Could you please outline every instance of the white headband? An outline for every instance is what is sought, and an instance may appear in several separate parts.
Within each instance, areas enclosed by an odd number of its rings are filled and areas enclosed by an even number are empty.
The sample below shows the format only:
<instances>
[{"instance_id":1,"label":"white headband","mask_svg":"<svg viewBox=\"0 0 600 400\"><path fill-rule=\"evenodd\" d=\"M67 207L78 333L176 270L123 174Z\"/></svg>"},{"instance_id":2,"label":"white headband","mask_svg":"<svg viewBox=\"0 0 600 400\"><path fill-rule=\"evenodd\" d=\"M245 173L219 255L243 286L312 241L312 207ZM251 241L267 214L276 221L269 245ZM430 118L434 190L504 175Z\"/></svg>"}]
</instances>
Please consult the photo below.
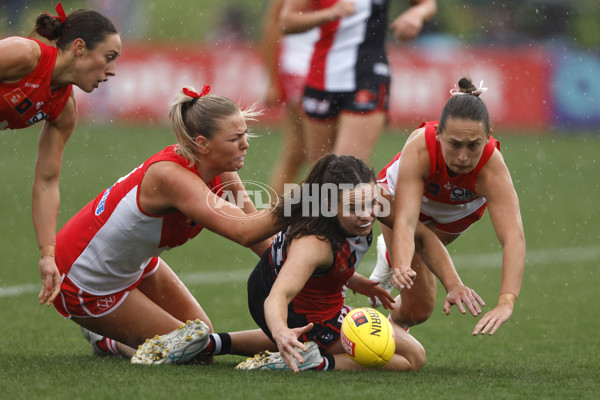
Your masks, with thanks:
<instances>
[{"instance_id":1,"label":"white headband","mask_svg":"<svg viewBox=\"0 0 600 400\"><path fill-rule=\"evenodd\" d=\"M449 91L451 95L451 96L464 95L470 94L473 95L479 95L485 92L489 89L487 87L483 87L483 79L480 83L479 88L474 91L470 93L461 92L455 83L454 88Z\"/></svg>"}]
</instances>

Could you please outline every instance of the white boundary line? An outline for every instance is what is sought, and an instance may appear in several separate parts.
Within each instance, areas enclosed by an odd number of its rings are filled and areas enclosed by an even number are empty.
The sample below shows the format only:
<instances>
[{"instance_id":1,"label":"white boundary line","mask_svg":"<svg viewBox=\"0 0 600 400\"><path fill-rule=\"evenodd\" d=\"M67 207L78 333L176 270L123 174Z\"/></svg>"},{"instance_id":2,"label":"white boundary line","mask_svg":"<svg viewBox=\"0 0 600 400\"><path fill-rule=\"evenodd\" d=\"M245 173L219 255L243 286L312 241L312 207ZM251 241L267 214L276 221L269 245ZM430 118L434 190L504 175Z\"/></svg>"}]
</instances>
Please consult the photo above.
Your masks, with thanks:
<instances>
[{"instance_id":1,"label":"white boundary line","mask_svg":"<svg viewBox=\"0 0 600 400\"><path fill-rule=\"evenodd\" d=\"M539 264L568 263L575 267L579 262L597 261L600 267L600 246L528 250L526 260L526 268ZM253 269L251 268L240 270L202 272L183 274L180 277L185 284L190 285L223 284L229 282L245 282ZM462 255L452 255L453 261L458 271L466 269L489 268L500 268L502 259L502 253L486 253L482 254ZM39 293L40 285L30 283L21 285L5 287L0 287L0 298L19 296L25 294ZM375 263L371 261L360 264L359 270L366 271L371 271Z\"/></svg>"}]
</instances>

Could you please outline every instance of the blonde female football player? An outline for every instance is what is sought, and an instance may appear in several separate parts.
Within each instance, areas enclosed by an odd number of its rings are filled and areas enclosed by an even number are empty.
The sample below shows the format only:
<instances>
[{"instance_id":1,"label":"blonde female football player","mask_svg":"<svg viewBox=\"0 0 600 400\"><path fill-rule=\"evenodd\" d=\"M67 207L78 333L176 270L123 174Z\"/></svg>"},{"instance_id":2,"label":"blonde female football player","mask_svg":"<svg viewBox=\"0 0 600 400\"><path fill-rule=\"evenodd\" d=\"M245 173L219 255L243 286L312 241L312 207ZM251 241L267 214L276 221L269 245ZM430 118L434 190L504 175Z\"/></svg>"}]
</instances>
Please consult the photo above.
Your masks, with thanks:
<instances>
[{"instance_id":1,"label":"blonde female football player","mask_svg":"<svg viewBox=\"0 0 600 400\"><path fill-rule=\"evenodd\" d=\"M440 120L425 123L410 135L402 151L380 173L378 182L388 188L395 203L395 216L393 233L383 225L382 231L391 250L392 271L384 255L385 247L378 245L379 260L371 278L390 283L400 291L400 306L392 311L391 316L395 322L405 327L424 322L431 315L435 301L435 279L414 253L414 233L421 220L446 244L450 243L482 216L487 208L498 239L503 248L502 275L498 304L478 321L471 334L494 334L502 324L510 318L522 284L526 249L518 198L507 167L499 150L499 142L493 138L487 107L479 96L487 88L475 87L469 78L462 78L443 109Z\"/></svg>"},{"instance_id":2,"label":"blonde female football player","mask_svg":"<svg viewBox=\"0 0 600 400\"><path fill-rule=\"evenodd\" d=\"M242 110L228 98L210 94L206 85L201 93L187 87L175 99L169 112L177 144L166 147L102 192L67 222L57 235L56 263L62 276L61 292L53 303L60 314L81 325L96 354L120 354L131 356L133 349L150 339L144 346L155 350L135 359L143 363L150 356L155 363L183 363L189 361L206 347L212 325L204 310L169 266L159 256L162 251L185 244L205 228L252 249L261 256L270 242L265 241L282 227L277 216L265 210L257 211L251 201L245 201L239 207L221 198L233 199L248 198L237 172L243 165L248 146L246 121L257 115L252 109Z\"/></svg>"}]
</instances>

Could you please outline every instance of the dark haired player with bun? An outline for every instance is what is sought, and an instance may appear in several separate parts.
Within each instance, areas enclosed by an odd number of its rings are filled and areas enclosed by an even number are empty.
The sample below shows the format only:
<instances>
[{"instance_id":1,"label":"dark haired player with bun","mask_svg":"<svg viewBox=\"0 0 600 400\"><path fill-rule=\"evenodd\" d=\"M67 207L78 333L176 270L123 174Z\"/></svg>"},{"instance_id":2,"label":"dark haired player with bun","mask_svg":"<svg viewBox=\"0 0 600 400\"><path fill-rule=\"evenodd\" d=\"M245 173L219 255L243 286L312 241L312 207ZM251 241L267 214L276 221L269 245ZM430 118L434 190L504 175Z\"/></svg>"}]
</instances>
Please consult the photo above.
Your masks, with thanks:
<instances>
[{"instance_id":1,"label":"dark haired player with bun","mask_svg":"<svg viewBox=\"0 0 600 400\"><path fill-rule=\"evenodd\" d=\"M17 37L11 37L0 40L0 129L21 129L43 121L38 147L32 194L32 210L34 227L41 254L39 266L43 287L39 295L40 304L51 304L60 291L60 276L54 260L57 218L60 204L59 187L59 177L64 148L75 127L77 120L77 110L72 85L76 85L85 92L92 92L102 82L115 75L115 61L121 52L121 42L119 34L111 21L99 13L89 10L75 10L67 16L59 2L56 8L57 16L44 13L38 16L32 34L36 34L40 39Z\"/></svg>"},{"instance_id":2,"label":"dark haired player with bun","mask_svg":"<svg viewBox=\"0 0 600 400\"><path fill-rule=\"evenodd\" d=\"M388 258L383 243L378 243L378 261L370 279L390 284L400 290L400 305L391 312L391 319L405 328L426 321L433 311L436 291L435 279L415 254L414 232L419 220L427 225L446 245L450 243L482 216L487 208L498 239L503 248L502 275L498 305L481 317L472 334L493 334L511 315L522 284L526 249L518 198L508 169L500 152L500 143L491 136L492 131L487 107L479 97L487 88L474 86L469 78L462 78L443 109L440 121L425 122L410 135L402 151L380 172L378 183L388 189L394 202L395 215L393 232L382 225L383 235L391 250Z\"/></svg>"}]
</instances>

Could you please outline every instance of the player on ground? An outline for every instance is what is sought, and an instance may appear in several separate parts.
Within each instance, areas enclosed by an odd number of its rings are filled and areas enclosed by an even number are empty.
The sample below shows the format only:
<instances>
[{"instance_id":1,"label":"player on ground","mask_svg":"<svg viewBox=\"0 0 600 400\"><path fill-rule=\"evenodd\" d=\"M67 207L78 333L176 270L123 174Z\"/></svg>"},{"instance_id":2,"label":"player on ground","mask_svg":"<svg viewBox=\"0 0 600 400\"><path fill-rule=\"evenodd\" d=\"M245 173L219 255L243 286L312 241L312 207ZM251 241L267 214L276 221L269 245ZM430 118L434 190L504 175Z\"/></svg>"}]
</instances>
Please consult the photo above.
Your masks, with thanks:
<instances>
[{"instance_id":1,"label":"player on ground","mask_svg":"<svg viewBox=\"0 0 600 400\"><path fill-rule=\"evenodd\" d=\"M204 228L251 248L261 256L271 242L265 241L281 228L278 218L267 210L257 211L251 201L245 201L239 207L222 199L249 199L236 171L243 167L248 146L246 121L258 115L251 108L243 111L226 97L208 94L210 88L206 85L200 94L186 87L171 106L170 117L177 142L154 155L101 193L67 222L57 235L56 261L62 277L61 293L54 302L57 312L85 328L84 333L93 343L95 353L132 355L132 349L153 337L145 346L154 347L153 361L161 363L186 363L206 347L211 323L201 306L173 271L159 256L162 251L181 245L193 238Z\"/></svg>"},{"instance_id":2,"label":"player on ground","mask_svg":"<svg viewBox=\"0 0 600 400\"><path fill-rule=\"evenodd\" d=\"M343 318L350 309L344 302L344 287L373 299L378 297L386 308L392 308L392 297L374 281L367 279L354 271L372 242L372 229L378 210L375 177L372 171L363 161L351 156L338 156L331 154L321 158L313 167L299 190L295 192L287 207L285 202L276 208L275 213L285 218L290 225L279 233L248 279L248 300L251 314L264 333L277 344L278 353L260 354L239 365L238 369L290 369L296 372L307 369L363 369L346 355L340 341L340 331ZM444 307L447 313L453 303L464 313L463 301L473 315L478 315L482 301L474 291L462 285L445 248L433 233L422 225L414 232L418 251L449 291ZM419 370L425 362L425 351L417 340L397 325L392 324L395 332L396 353L384 369L395 370Z\"/></svg>"},{"instance_id":3,"label":"player on ground","mask_svg":"<svg viewBox=\"0 0 600 400\"><path fill-rule=\"evenodd\" d=\"M390 315L395 322L405 327L424 322L431 315L435 301L436 287L435 279L414 253L414 231L421 221L434 231L444 244L450 243L482 216L487 206L497 236L503 248L502 275L498 304L481 318L473 330L472 334L493 334L511 315L522 284L526 249L518 198L507 167L499 150L499 142L491 136L492 131L487 108L479 96L487 88L476 88L468 78L462 78L444 108L440 120L425 123L410 135L403 149L380 173L378 182L389 190L395 208L394 233L382 225L382 231L391 253L386 260L385 246L378 244L378 262L370 278L400 289L399 304Z\"/></svg>"},{"instance_id":4,"label":"player on ground","mask_svg":"<svg viewBox=\"0 0 600 400\"><path fill-rule=\"evenodd\" d=\"M66 16L62 6L59 2L56 8L58 17L45 13L37 17L33 32L48 42L31 38L11 37L0 40L0 129L21 129L43 121L39 140L32 192L32 211L34 228L41 255L39 264L42 286L39 296L40 304L51 304L60 290L60 276L54 259L57 223L60 199L59 192L59 178L64 148L76 125L77 112L72 84L87 92L91 92L115 73L115 62L121 51L121 42L119 34L111 21L99 13L89 10L76 10Z\"/></svg>"}]
</instances>

